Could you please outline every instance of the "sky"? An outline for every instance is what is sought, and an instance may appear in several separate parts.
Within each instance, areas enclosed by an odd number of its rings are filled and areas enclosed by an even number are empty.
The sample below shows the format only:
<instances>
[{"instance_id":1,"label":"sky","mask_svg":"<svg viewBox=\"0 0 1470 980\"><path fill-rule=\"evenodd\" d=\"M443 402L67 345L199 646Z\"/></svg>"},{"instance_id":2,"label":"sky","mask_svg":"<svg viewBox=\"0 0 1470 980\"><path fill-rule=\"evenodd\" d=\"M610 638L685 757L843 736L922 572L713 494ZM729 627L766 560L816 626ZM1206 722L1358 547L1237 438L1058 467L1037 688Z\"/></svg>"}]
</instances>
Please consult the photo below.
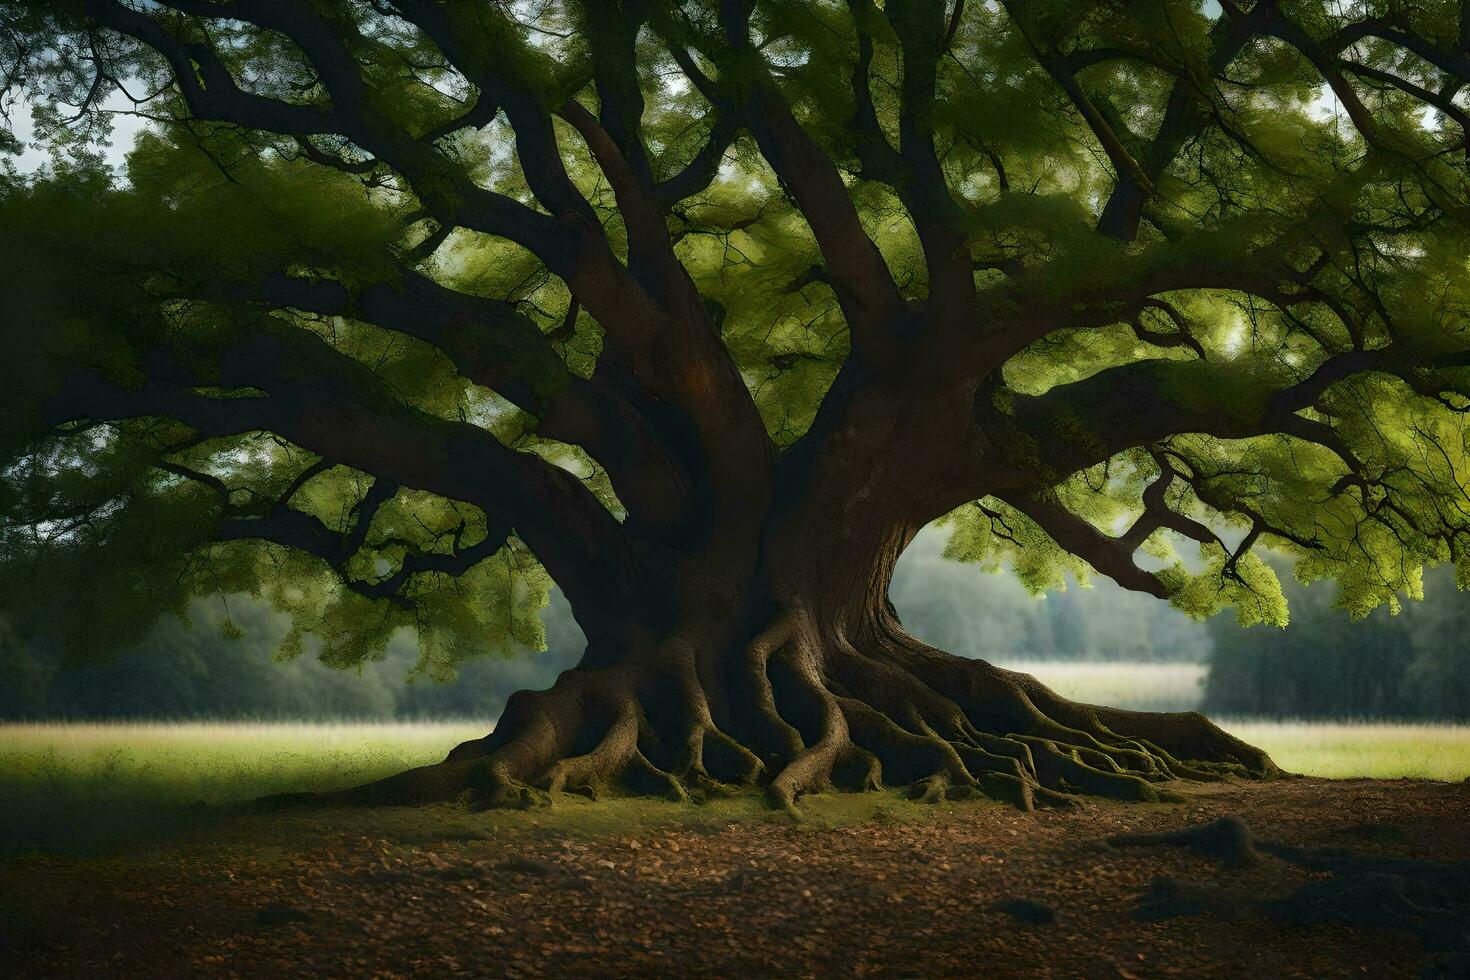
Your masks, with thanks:
<instances>
[{"instance_id":1,"label":"sky","mask_svg":"<svg viewBox=\"0 0 1470 980\"><path fill-rule=\"evenodd\" d=\"M119 92L113 92L102 104L103 109L112 113L113 133L110 145L103 148L106 161L115 171L122 172L126 154L132 147L138 134L149 125L148 121L126 113L133 105ZM31 116L31 101L22 94L10 108L11 127L14 134L27 149L15 159L16 170L31 174L49 161L49 153L32 145L34 128Z\"/></svg>"}]
</instances>

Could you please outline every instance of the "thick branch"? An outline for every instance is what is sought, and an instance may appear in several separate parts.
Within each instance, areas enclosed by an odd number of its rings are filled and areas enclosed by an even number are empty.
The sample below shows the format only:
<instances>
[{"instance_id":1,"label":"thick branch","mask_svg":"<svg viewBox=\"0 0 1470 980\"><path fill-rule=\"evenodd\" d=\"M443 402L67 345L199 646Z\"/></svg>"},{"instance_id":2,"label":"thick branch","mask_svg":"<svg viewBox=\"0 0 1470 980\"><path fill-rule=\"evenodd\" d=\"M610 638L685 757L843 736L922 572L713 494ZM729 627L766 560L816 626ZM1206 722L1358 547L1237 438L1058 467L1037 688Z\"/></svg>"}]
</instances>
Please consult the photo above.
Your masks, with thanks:
<instances>
[{"instance_id":1,"label":"thick branch","mask_svg":"<svg viewBox=\"0 0 1470 980\"><path fill-rule=\"evenodd\" d=\"M613 254L595 213L569 177L557 145L551 114L521 80L506 74L513 60L497 59L480 16L499 18L470 4L441 4L403 0L398 6L483 93L481 99L504 108L516 133L518 154L533 195L553 214L545 215L509 197L477 187L462 168L426 139L417 139L393 123L359 73L348 43L359 39L349 18L334 18L310 5L266 0L246 4L208 5L207 16L238 16L291 37L307 53L334 102L330 121L309 131L339 131L405 176L429 212L443 226L461 226L507 238L530 249L566 282L576 302L605 328L610 346L620 349L638 386L683 414L677 425L704 428L704 448L728 450L732 468L755 473L763 464L767 441L750 397L713 329L692 283L674 258L656 194L647 181L622 199L631 225L642 229L643 253L660 257L651 275L636 277ZM385 291L370 297L394 308L384 314L399 328L421 336L434 329L463 369L469 362L479 376L493 375L511 398L539 406L568 386L566 374L546 354L546 345L520 326L487 338L466 330L411 326L411 312ZM116 2L90 0L111 26L137 37L169 58L186 93L192 89L191 58L220 61L208 46L189 46L172 37L150 18ZM210 118L271 130L244 95L200 104ZM578 410L575 422L561 419L584 442L597 414ZM499 370L494 357L504 357L516 370ZM604 153L598 157L617 176L612 158ZM480 303L480 312L510 319ZM667 464L643 468L666 475ZM280 103L293 112L306 108Z\"/></svg>"},{"instance_id":2,"label":"thick branch","mask_svg":"<svg viewBox=\"0 0 1470 980\"><path fill-rule=\"evenodd\" d=\"M1145 360L1103 370L1083 380L1058 386L1039 396L1016 395L1011 416L991 416L991 427L999 417L1001 430L1014 427L1010 437L1022 432L1037 449L1045 485L1127 449L1158 443L1177 434L1195 433L1230 439L1280 433L1322 445L1337 453L1351 470L1358 464L1330 426L1297 413L1312 406L1334 384L1358 374L1381 371L1413 382L1418 372L1458 368L1470 361L1470 351L1419 351L1401 346L1369 351L1353 351L1329 357L1300 382L1276 387L1223 365L1195 361ZM991 439L1005 446L1007 437L998 430Z\"/></svg>"},{"instance_id":3,"label":"thick branch","mask_svg":"<svg viewBox=\"0 0 1470 980\"><path fill-rule=\"evenodd\" d=\"M765 434L748 392L713 328L693 283L676 260L657 194L646 176L646 163L630 162L619 142L637 143L626 104L617 114L618 139L573 100L560 106L588 141L599 164L615 187L632 240L631 270L614 255L596 216L567 174L549 113L533 91L484 42L486 21L501 23L501 14L465 2L443 6L423 0L397 0L396 4L468 78L503 106L517 135L516 149L532 193L553 215L566 240L566 248L539 253L551 270L566 282L575 300L605 328L608 342L622 353L639 385L650 394L673 405L701 433L707 464L718 454L732 470L749 472L762 466L767 449ZM609 82L628 101L627 79ZM614 74L632 69L625 65L603 67Z\"/></svg>"},{"instance_id":4,"label":"thick branch","mask_svg":"<svg viewBox=\"0 0 1470 980\"><path fill-rule=\"evenodd\" d=\"M1119 171L1118 179L1100 215L1097 230L1108 237L1126 241L1135 239L1152 188L1189 140L1201 133L1210 118L1208 94L1199 90L1200 81L1179 73L1171 85L1159 129L1140 154L1137 173L1130 169ZM1207 69L1213 77L1221 76L1260 29L1264 18L1264 4L1240 19L1221 17L1210 32L1212 49ZM1072 71L1081 70L1081 66L1073 62Z\"/></svg>"},{"instance_id":5,"label":"thick branch","mask_svg":"<svg viewBox=\"0 0 1470 980\"><path fill-rule=\"evenodd\" d=\"M670 207L707 189L717 177L726 153L733 144L739 128L733 109L727 105L714 104L714 120L705 143L684 168L657 185L657 194L665 207Z\"/></svg>"},{"instance_id":6,"label":"thick branch","mask_svg":"<svg viewBox=\"0 0 1470 980\"><path fill-rule=\"evenodd\" d=\"M315 106L291 103L250 93L241 89L211 45L180 41L152 18L115 0L86 0L85 9L99 24L131 37L163 55L172 70L180 92L193 115L200 120L244 122L254 128L286 135L312 135L339 131L343 120L336 113Z\"/></svg>"},{"instance_id":7,"label":"thick branch","mask_svg":"<svg viewBox=\"0 0 1470 980\"><path fill-rule=\"evenodd\" d=\"M1170 593L1166 585L1154 574L1138 567L1132 559L1137 546L1105 534L1055 501L1042 496L1017 493L1006 493L997 497L1024 514L1037 524L1061 547L1086 561L1095 569L1126 588L1167 599Z\"/></svg>"},{"instance_id":8,"label":"thick branch","mask_svg":"<svg viewBox=\"0 0 1470 980\"><path fill-rule=\"evenodd\" d=\"M827 266L827 280L831 283L852 334L854 350L876 364L892 353L894 331L906 317L906 304L881 253L863 227L855 205L834 162L799 123L759 53L749 45L745 4L729 0L721 5L721 22L731 46L705 52L718 62L723 61L732 76L753 78L736 102L765 159L794 200L812 230ZM670 48L682 65L691 59L676 39Z\"/></svg>"},{"instance_id":9,"label":"thick branch","mask_svg":"<svg viewBox=\"0 0 1470 980\"><path fill-rule=\"evenodd\" d=\"M486 536L476 544L460 547L456 533L455 548L451 552L407 551L391 574L375 579L359 579L348 572L347 565L365 543L376 509L389 498L396 487L386 481L374 481L363 501L358 505L355 523L347 533L335 531L314 516L282 505L263 516L225 517L216 533L219 541L260 540L288 547L320 558L332 569L347 588L366 598L386 600L410 609L415 601L404 589L415 575L431 573L459 576L493 555L506 544L511 530L508 524L488 527Z\"/></svg>"},{"instance_id":10,"label":"thick branch","mask_svg":"<svg viewBox=\"0 0 1470 980\"><path fill-rule=\"evenodd\" d=\"M1120 183L1126 178L1134 180L1146 193L1151 193L1153 181L1127 144L1129 133L1119 132L1118 121L1102 111L1096 102L1082 86L1067 59L1047 40L1038 36L1025 11L1026 4L1017 0L1008 0L1004 5L1011 16L1012 21L1040 64L1068 97L1098 141L1113 167Z\"/></svg>"},{"instance_id":11,"label":"thick branch","mask_svg":"<svg viewBox=\"0 0 1470 980\"><path fill-rule=\"evenodd\" d=\"M576 477L536 456L507 449L489 432L470 424L428 416L397 401L371 370L303 331L265 325L223 353L220 377L203 380L160 350L149 358L150 380L138 388L123 388L91 372L74 372L42 409L50 425L77 418L106 419L158 416L173 418L211 437L271 431L312 452L398 485L418 488L475 505L513 527L577 604L578 596L594 611L636 575L636 565L618 524ZM264 392L260 397L211 398L195 392L199 384Z\"/></svg>"},{"instance_id":12,"label":"thick branch","mask_svg":"<svg viewBox=\"0 0 1470 980\"><path fill-rule=\"evenodd\" d=\"M934 121L939 60L958 22L961 6L956 4L954 25L946 29L944 0L926 0L887 6L884 11L899 39L903 57L899 150L906 172L898 191L919 232L928 269L931 316L950 330L972 329L975 317L975 287L966 238L965 219L951 193L935 147Z\"/></svg>"},{"instance_id":13,"label":"thick branch","mask_svg":"<svg viewBox=\"0 0 1470 980\"><path fill-rule=\"evenodd\" d=\"M241 90L212 46L180 41L152 18L115 0L87 0L87 12L100 24L140 41L166 59L192 116L200 120L231 123L256 130L292 136L342 133L404 175L440 223L452 223L509 239L546 258L566 257L572 244L565 230L550 218L509 197L479 187L429 142L417 140L388 123L385 116L370 105L371 99L351 57L330 23L305 4L259 1L246 5L191 4L191 10L218 17L240 17L264 27L287 32L308 54L334 99L332 110L262 97Z\"/></svg>"},{"instance_id":14,"label":"thick branch","mask_svg":"<svg viewBox=\"0 0 1470 980\"><path fill-rule=\"evenodd\" d=\"M228 288L229 298L258 301L324 316L345 316L423 340L444 352L467 380L490 388L538 418L553 414L559 399L581 395L588 384L572 375L539 328L508 303L453 291L418 273L400 269L398 282L350 287L334 280L292 277L282 273L268 275L255 287Z\"/></svg>"}]
</instances>

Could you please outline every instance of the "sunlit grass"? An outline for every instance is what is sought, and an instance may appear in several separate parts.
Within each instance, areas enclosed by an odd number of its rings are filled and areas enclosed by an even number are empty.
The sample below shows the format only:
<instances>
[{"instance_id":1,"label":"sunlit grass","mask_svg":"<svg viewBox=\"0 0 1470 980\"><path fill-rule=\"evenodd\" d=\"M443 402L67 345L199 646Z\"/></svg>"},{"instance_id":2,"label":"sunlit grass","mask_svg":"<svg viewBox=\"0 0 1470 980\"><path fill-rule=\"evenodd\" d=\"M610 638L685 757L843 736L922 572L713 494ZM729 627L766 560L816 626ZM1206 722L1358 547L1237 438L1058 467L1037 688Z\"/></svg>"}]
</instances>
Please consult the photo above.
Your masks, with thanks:
<instances>
[{"instance_id":1,"label":"sunlit grass","mask_svg":"<svg viewBox=\"0 0 1470 980\"><path fill-rule=\"evenodd\" d=\"M0 725L0 796L8 785L25 782L47 784L53 791L64 793L81 784L97 782L130 787L163 801L219 803L277 792L339 788L442 758L458 742L484 735L493 725L484 721L387 723L298 723L172 722L112 724L51 723Z\"/></svg>"},{"instance_id":2,"label":"sunlit grass","mask_svg":"<svg viewBox=\"0 0 1470 980\"><path fill-rule=\"evenodd\" d=\"M242 801L273 793L341 788L437 760L458 742L485 734L490 725L482 720L414 723L258 723L40 724L0 725L0 849L86 847L136 833L156 834L198 821L191 804ZM1470 777L1470 726L1225 721L1225 728L1268 751L1285 770L1317 776L1459 780ZM615 831L619 820L657 816L659 820L757 819L769 815L754 797L710 808L648 807L636 801L584 805L551 818ZM815 812L843 822L854 802L834 796L830 803L814 799ZM1093 701L1109 700L1093 688L1077 695ZM880 802L858 801L864 813Z\"/></svg>"},{"instance_id":3,"label":"sunlit grass","mask_svg":"<svg viewBox=\"0 0 1470 980\"><path fill-rule=\"evenodd\" d=\"M1036 661L1032 662L997 662L998 666L1034 675L1043 683L1065 697L1086 702L1140 710L1161 711L1193 710L1200 702L1208 668L1205 664L1185 663L1088 663Z\"/></svg>"},{"instance_id":4,"label":"sunlit grass","mask_svg":"<svg viewBox=\"0 0 1470 980\"><path fill-rule=\"evenodd\" d=\"M248 723L22 724L0 725L0 848L76 845L187 824L191 805L229 803L276 793L344 788L440 759L458 742L483 735L491 727L488 722L458 721L415 723Z\"/></svg>"},{"instance_id":5,"label":"sunlit grass","mask_svg":"<svg viewBox=\"0 0 1470 980\"><path fill-rule=\"evenodd\" d=\"M1266 749L1281 767L1289 771L1329 778L1424 778L1453 781L1470 778L1470 726L1434 724L1352 723L1228 720L1221 723L1244 740ZM1179 711L1197 708L1208 669L1203 664L1030 662L1002 664L1008 668L1030 673L1066 698L1139 710Z\"/></svg>"},{"instance_id":6,"label":"sunlit grass","mask_svg":"<svg viewBox=\"0 0 1470 980\"><path fill-rule=\"evenodd\" d=\"M1237 721L1225 719L1219 723L1231 733L1266 750L1283 770L1330 778L1423 778L1450 781L1470 779L1470 726L1443 724L1339 723L1313 723L1270 721Z\"/></svg>"},{"instance_id":7,"label":"sunlit grass","mask_svg":"<svg viewBox=\"0 0 1470 980\"><path fill-rule=\"evenodd\" d=\"M162 834L212 825L193 805L240 802L275 793L342 788L442 759L452 745L487 733L489 721L459 721L396 723L222 723L0 724L0 849L88 849L139 833L157 841ZM732 820L779 819L755 793L691 807L651 798L607 799L596 804L570 797L562 806L530 816L500 812L468 816L462 811L403 809L337 813L324 821L318 811L275 811L250 817L250 839L258 846L285 829L310 835L354 826L360 833L392 833L404 838L462 834L477 836L531 824L570 833L611 834L632 826L721 825ZM804 810L808 826L837 826L868 819L902 819L917 806L892 793L880 794L829 794L811 799Z\"/></svg>"}]
</instances>

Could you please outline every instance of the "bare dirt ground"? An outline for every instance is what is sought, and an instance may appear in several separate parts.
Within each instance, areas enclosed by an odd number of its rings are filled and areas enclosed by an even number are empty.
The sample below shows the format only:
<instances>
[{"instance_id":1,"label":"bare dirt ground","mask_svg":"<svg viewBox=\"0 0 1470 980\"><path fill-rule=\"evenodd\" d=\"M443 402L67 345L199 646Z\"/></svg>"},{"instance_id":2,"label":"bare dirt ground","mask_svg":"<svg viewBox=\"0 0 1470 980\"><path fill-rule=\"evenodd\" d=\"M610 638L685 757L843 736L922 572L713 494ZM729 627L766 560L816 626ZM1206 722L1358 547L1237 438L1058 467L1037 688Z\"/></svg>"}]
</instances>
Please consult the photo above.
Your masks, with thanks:
<instances>
[{"instance_id":1,"label":"bare dirt ground","mask_svg":"<svg viewBox=\"0 0 1470 980\"><path fill-rule=\"evenodd\" d=\"M1303 867L1268 854L1253 866L1236 868L1187 847L1113 847L1114 834L1171 830L1235 815L1263 840L1370 856L1444 862L1470 861L1470 784L1296 779L1270 783L1180 787L1185 802L1150 805L1091 804L1075 812L1022 813L997 804L947 804L923 810L888 796L846 826L789 825L769 819L713 819L598 832L525 817L484 824L450 808L410 824L388 811L331 811L313 816L252 814L110 855L20 855L0 861L0 977L280 977L312 976L703 977L1396 977L1459 976L1466 961L1431 956L1411 917L1433 900L1378 873L1364 876L1373 914L1330 913L1309 925L1268 904L1342 872ZM1149 889L1187 898L1150 922Z\"/></svg>"}]
</instances>

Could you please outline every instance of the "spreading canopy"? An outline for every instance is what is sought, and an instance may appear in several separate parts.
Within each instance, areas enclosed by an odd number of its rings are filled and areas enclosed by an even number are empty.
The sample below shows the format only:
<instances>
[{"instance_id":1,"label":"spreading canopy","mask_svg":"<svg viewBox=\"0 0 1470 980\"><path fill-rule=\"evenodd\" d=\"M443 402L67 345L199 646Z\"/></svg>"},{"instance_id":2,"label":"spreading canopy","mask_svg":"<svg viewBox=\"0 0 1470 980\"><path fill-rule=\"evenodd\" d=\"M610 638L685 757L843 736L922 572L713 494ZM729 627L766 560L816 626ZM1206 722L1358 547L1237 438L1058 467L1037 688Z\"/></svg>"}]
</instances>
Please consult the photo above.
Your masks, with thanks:
<instances>
[{"instance_id":1,"label":"spreading canopy","mask_svg":"<svg viewBox=\"0 0 1470 980\"><path fill-rule=\"evenodd\" d=\"M1259 548L1290 552L1302 577L1335 577L1355 613L1417 594L1423 567L1451 561L1470 582L1470 97L1470 4L1019 0L666 0L494 2L487 0L0 0L0 65L7 93L27 99L56 162L49 172L0 178L6 403L0 423L0 589L13 630L64 630L78 651L117 644L159 611L203 594L264 593L340 663L375 655L395 628L418 627L430 667L512 640L535 643L549 581L560 582L586 625L673 555L758 528L773 481L802 479L838 441L855 392L898 389L943 444L944 465L913 475L911 522L951 515L954 557L1009 564L1038 589L1089 569L1203 615L1234 604L1244 621L1285 621L1285 603ZM120 175L110 175L93 147L119 105L152 121Z\"/></svg>"}]
</instances>

